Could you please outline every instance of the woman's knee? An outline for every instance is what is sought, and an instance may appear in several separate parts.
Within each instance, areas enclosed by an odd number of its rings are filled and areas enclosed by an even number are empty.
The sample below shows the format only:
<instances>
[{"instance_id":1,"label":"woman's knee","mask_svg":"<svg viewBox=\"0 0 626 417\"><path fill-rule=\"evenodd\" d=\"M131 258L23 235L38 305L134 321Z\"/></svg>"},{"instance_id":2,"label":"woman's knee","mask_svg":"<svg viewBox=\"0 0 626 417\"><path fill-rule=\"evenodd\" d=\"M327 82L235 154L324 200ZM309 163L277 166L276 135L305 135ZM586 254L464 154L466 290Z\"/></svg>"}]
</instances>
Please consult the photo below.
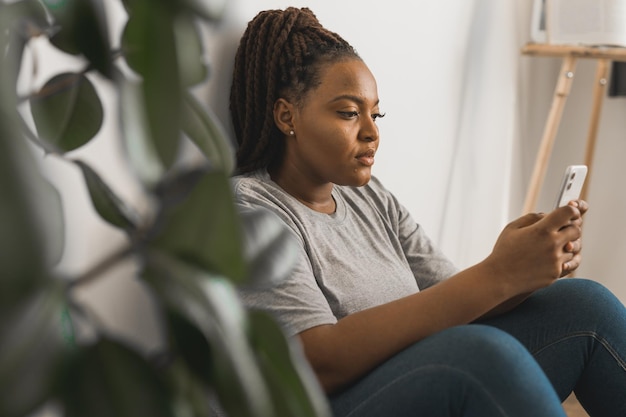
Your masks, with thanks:
<instances>
[{"instance_id":1,"label":"woman's knee","mask_svg":"<svg viewBox=\"0 0 626 417\"><path fill-rule=\"evenodd\" d=\"M621 318L626 320L626 310L620 300L609 290L601 284L593 280L576 278L569 278L559 280L551 286L543 290L538 294L540 298L545 296L548 308L552 307L553 311L557 309L573 318L578 316L577 320L585 320L594 319L602 321L608 319L617 319Z\"/></svg>"},{"instance_id":2,"label":"woman's knee","mask_svg":"<svg viewBox=\"0 0 626 417\"><path fill-rule=\"evenodd\" d=\"M547 409L558 409L560 402L549 381L539 365L530 353L516 338L501 330L488 325L473 324L447 329L418 343L422 345L419 351L422 355L425 349L433 352L427 367L430 373L429 378L419 377L421 381L428 380L430 384L437 384L440 391L462 402L471 401L478 401L482 407L492 407L503 410L523 410L527 406L524 402L531 400Z\"/></svg>"},{"instance_id":3,"label":"woman's knee","mask_svg":"<svg viewBox=\"0 0 626 417\"><path fill-rule=\"evenodd\" d=\"M522 373L529 369L537 371L539 369L532 356L528 351L517 339L506 332L492 326L477 324L470 324L447 329L418 343L422 345L420 349L423 355L424 350L432 352L434 362L440 362L445 365L463 370L471 374L475 374L479 377L490 378L497 378L500 372L502 377L516 370Z\"/></svg>"},{"instance_id":4,"label":"woman's knee","mask_svg":"<svg viewBox=\"0 0 626 417\"><path fill-rule=\"evenodd\" d=\"M556 281L551 287L546 288L545 290L552 289L562 295L567 295L574 298L578 301L601 299L604 300L608 299L612 301L615 297L605 286L598 282L590 279L580 278L565 278Z\"/></svg>"},{"instance_id":5,"label":"woman's knee","mask_svg":"<svg viewBox=\"0 0 626 417\"><path fill-rule=\"evenodd\" d=\"M416 343L393 357L345 392L332 398L333 410L339 415L368 410L364 415L381 415L377 409L394 410L395 415L412 415L420 412L425 415L462 415L473 412L483 415L538 416L557 416L560 403L544 373L528 351L513 337L501 330L487 325L472 324L446 329ZM538 409L547 411L543 414L534 412Z\"/></svg>"}]
</instances>

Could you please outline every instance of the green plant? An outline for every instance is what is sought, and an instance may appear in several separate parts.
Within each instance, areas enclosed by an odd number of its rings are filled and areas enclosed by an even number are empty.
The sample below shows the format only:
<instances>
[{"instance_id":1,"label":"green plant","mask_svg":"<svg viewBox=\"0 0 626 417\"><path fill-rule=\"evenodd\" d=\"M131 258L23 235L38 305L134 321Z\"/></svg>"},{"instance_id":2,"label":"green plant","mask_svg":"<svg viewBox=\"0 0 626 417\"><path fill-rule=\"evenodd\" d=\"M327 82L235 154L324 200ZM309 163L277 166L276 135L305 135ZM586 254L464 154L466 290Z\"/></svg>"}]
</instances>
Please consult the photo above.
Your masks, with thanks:
<instances>
[{"instance_id":1,"label":"green plant","mask_svg":"<svg viewBox=\"0 0 626 417\"><path fill-rule=\"evenodd\" d=\"M281 279L288 272L291 247L288 234L267 212L238 213L230 194L229 177L233 169L232 150L221 126L190 90L208 79L199 25L218 21L225 2L194 0L123 0L128 19L117 49L112 49L104 0L0 0L0 393L0 416L23 416L35 412L44 404L57 403L62 414L70 416L206 416L215 414L208 400L215 396L228 416L328 416L327 403L298 352L268 315L244 310L237 295L237 285L266 285ZM134 346L100 330L95 319L96 338L74 338L73 323L77 318L90 322L89 308L75 300L75 290L88 282L102 278L109 267L132 258L139 267L137 274L125 278L143 280L151 290L169 343L163 351L147 357ZM68 204L42 176L35 155L42 152L80 168L96 212L113 227L126 231L126 245L79 277L61 276L56 266L63 251L63 208ZM89 78L97 73L118 95L121 117L121 131L129 162L152 206L139 214L110 188L106 179L85 163L72 157L72 152L88 143L102 128L104 113L97 89ZM46 37L54 47L85 62L82 70L56 74L37 91L19 95L17 89L24 49L37 37ZM205 157L199 164L179 158L182 142L192 141ZM35 127L24 116L29 111Z\"/></svg>"}]
</instances>

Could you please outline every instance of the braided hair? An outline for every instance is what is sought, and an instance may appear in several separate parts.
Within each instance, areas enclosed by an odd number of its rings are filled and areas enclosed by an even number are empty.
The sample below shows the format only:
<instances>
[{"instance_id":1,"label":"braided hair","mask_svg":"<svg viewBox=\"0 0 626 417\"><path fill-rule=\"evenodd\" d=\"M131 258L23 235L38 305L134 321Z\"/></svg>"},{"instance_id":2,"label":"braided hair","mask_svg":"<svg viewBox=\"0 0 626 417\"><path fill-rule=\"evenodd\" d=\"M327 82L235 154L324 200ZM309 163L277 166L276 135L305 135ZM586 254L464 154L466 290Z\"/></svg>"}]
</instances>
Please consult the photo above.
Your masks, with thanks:
<instances>
[{"instance_id":1,"label":"braided hair","mask_svg":"<svg viewBox=\"0 0 626 417\"><path fill-rule=\"evenodd\" d=\"M242 173L267 167L282 160L284 146L284 136L275 125L273 113L274 104L278 98L284 97L299 105L309 91L319 85L319 71L321 64L334 62L347 58L360 59L353 47L337 34L324 28L310 9L290 7L284 10L271 10L260 12L248 25L241 39L236 55L230 97L230 111L237 142L237 172Z\"/></svg>"}]
</instances>

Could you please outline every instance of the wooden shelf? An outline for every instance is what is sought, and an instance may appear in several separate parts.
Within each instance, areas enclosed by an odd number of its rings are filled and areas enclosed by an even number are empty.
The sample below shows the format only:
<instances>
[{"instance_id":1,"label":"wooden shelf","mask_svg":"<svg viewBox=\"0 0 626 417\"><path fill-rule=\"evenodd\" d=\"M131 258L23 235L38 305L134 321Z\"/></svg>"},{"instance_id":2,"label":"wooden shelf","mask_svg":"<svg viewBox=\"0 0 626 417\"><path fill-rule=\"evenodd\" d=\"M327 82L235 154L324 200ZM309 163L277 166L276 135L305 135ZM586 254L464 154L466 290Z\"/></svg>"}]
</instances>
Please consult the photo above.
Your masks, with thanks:
<instances>
[{"instance_id":1,"label":"wooden shelf","mask_svg":"<svg viewBox=\"0 0 626 417\"><path fill-rule=\"evenodd\" d=\"M567 45L545 44L530 43L523 46L521 52L525 55L552 57L558 57L571 56L577 58L600 59L608 59L614 61L626 61L626 47L583 46L575 45Z\"/></svg>"},{"instance_id":2,"label":"wooden shelf","mask_svg":"<svg viewBox=\"0 0 626 417\"><path fill-rule=\"evenodd\" d=\"M574 79L576 63L579 58L597 60L596 72L594 83L591 114L586 146L584 163L588 166L588 173L586 182L581 198L586 199L591 178L591 173L600 113L606 89L611 61L626 61L626 48L616 47L604 47L529 43L524 46L521 51L524 55L543 57L557 57L562 59L561 69L558 76L551 106L547 119L524 203L523 213L534 211L537 200L545 175L565 104Z\"/></svg>"}]
</instances>

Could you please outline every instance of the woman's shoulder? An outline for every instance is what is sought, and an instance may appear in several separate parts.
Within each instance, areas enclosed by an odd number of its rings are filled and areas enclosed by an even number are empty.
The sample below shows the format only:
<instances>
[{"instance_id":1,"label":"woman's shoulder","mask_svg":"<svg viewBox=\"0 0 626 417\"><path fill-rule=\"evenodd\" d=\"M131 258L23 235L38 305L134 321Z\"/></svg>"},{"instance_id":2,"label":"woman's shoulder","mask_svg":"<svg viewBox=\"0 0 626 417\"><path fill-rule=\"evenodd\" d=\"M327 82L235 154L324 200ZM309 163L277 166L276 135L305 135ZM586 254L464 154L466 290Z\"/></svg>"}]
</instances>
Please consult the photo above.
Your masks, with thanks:
<instances>
[{"instance_id":1,"label":"woman's shoulder","mask_svg":"<svg viewBox=\"0 0 626 417\"><path fill-rule=\"evenodd\" d=\"M266 170L256 170L240 174L234 175L231 179L232 184L246 184L261 183L269 181L270 179L269 175Z\"/></svg>"},{"instance_id":2,"label":"woman's shoulder","mask_svg":"<svg viewBox=\"0 0 626 417\"><path fill-rule=\"evenodd\" d=\"M231 178L231 184L234 196L235 203L242 208L255 208L262 207L281 214L298 212L299 208L295 199L288 194L272 180L266 170L264 169L235 176Z\"/></svg>"},{"instance_id":3,"label":"woman's shoulder","mask_svg":"<svg viewBox=\"0 0 626 417\"><path fill-rule=\"evenodd\" d=\"M244 198L249 195L262 194L271 192L274 187L273 183L266 170L259 170L233 176L231 179L231 185L236 198Z\"/></svg>"},{"instance_id":4,"label":"woman's shoulder","mask_svg":"<svg viewBox=\"0 0 626 417\"><path fill-rule=\"evenodd\" d=\"M383 208L387 208L391 205L396 206L397 202L394 196L383 184L377 177L372 176L370 180L366 185L359 187L339 187L343 195L347 200L366 201L379 207Z\"/></svg>"}]
</instances>

